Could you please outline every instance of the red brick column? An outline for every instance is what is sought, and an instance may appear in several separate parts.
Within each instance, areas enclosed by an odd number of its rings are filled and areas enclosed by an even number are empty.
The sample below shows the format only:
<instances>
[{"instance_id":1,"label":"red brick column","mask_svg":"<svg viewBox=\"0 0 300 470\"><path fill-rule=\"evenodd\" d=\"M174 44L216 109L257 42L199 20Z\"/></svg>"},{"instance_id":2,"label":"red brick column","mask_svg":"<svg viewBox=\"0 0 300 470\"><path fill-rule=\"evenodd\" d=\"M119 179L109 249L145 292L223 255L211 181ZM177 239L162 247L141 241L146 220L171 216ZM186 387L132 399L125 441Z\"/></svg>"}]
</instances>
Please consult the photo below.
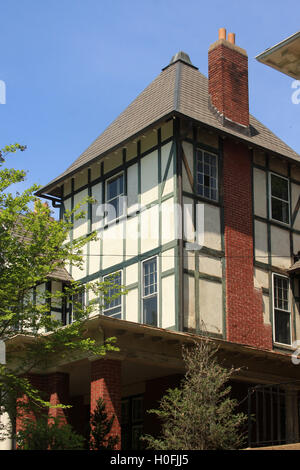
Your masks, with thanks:
<instances>
[{"instance_id":1,"label":"red brick column","mask_svg":"<svg viewBox=\"0 0 300 470\"><path fill-rule=\"evenodd\" d=\"M25 419L29 419L35 422L36 417L33 411L28 408L23 408L22 404L28 404L28 397L25 395L17 399L17 406L16 429L16 433L22 429L22 424ZM28 380L34 388L42 392L46 392L47 388L47 376L43 375L33 374L28 374L23 377ZM21 406L18 407L18 403Z\"/></svg>"},{"instance_id":2,"label":"red brick column","mask_svg":"<svg viewBox=\"0 0 300 470\"><path fill-rule=\"evenodd\" d=\"M53 405L62 404L69 405L69 375L64 373L57 372L49 375L28 374L25 378L29 380L33 387L41 392L41 397ZM22 429L22 422L27 418L35 421L36 417L34 413L28 409L22 410L20 406L16 422L16 432ZM62 418L62 422L67 422L67 415L68 409L64 409L56 408L58 409L49 408L49 417L58 417ZM18 403L28 403L28 399L26 395L18 399Z\"/></svg>"},{"instance_id":3,"label":"red brick column","mask_svg":"<svg viewBox=\"0 0 300 470\"><path fill-rule=\"evenodd\" d=\"M263 319L263 307L262 292L254 287L253 240L252 187L252 169L250 152L246 146L236 143L226 138L224 142L224 212L225 234L226 276L226 306L227 340L249 345L264 349L272 349L272 331L270 325L265 325Z\"/></svg>"},{"instance_id":4,"label":"red brick column","mask_svg":"<svg viewBox=\"0 0 300 470\"><path fill-rule=\"evenodd\" d=\"M60 372L56 372L47 376L47 390L49 394L49 401L51 405L56 405L60 404L69 405L69 375L65 373ZM49 417L60 418L62 423L68 423L68 409L56 408L49 408Z\"/></svg>"},{"instance_id":5,"label":"red brick column","mask_svg":"<svg viewBox=\"0 0 300 470\"><path fill-rule=\"evenodd\" d=\"M121 362L116 360L105 359L102 359L91 362L91 413L95 410L99 396L105 401L106 409L109 418L113 414L115 417L112 429L110 434L114 436L117 435L119 438L119 442L115 449L117 450L121 449Z\"/></svg>"}]
</instances>

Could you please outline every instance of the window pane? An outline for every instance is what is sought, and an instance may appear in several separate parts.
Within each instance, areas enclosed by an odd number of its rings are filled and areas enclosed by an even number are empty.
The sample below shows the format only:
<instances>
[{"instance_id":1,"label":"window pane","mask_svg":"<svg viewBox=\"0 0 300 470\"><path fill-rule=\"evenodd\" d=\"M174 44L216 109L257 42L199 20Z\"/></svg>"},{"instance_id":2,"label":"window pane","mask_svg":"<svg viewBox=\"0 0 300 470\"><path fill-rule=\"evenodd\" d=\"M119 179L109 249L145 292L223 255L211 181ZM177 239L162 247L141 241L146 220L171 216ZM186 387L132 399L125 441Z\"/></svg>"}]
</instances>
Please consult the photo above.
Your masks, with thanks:
<instances>
[{"instance_id":1,"label":"window pane","mask_svg":"<svg viewBox=\"0 0 300 470\"><path fill-rule=\"evenodd\" d=\"M157 326L157 297L155 294L155 296L143 299L143 313L144 323L155 326Z\"/></svg>"},{"instance_id":2,"label":"window pane","mask_svg":"<svg viewBox=\"0 0 300 470\"><path fill-rule=\"evenodd\" d=\"M111 180L107 183L107 199L109 200L114 198L118 196L123 194L123 175L121 175L116 178Z\"/></svg>"},{"instance_id":3,"label":"window pane","mask_svg":"<svg viewBox=\"0 0 300 470\"><path fill-rule=\"evenodd\" d=\"M272 198L272 219L280 221L288 224L289 222L289 204L285 202L278 199Z\"/></svg>"},{"instance_id":4,"label":"window pane","mask_svg":"<svg viewBox=\"0 0 300 470\"><path fill-rule=\"evenodd\" d=\"M196 177L197 187L197 194L205 197L212 200L217 200L218 196L217 191L217 159L216 155L211 154L197 150L197 173Z\"/></svg>"},{"instance_id":5,"label":"window pane","mask_svg":"<svg viewBox=\"0 0 300 470\"><path fill-rule=\"evenodd\" d=\"M274 286L273 290L274 300L274 317L275 337L275 341L279 343L286 344L290 344L291 339L290 336L290 329L291 315L289 309L289 279L279 276L274 276Z\"/></svg>"},{"instance_id":6,"label":"window pane","mask_svg":"<svg viewBox=\"0 0 300 470\"><path fill-rule=\"evenodd\" d=\"M279 343L286 344L290 344L290 313L288 312L284 312L279 310L275 310L275 341Z\"/></svg>"},{"instance_id":7,"label":"window pane","mask_svg":"<svg viewBox=\"0 0 300 470\"><path fill-rule=\"evenodd\" d=\"M109 201L109 205L111 206L109 209L107 216L107 220L108 222L115 219L116 218L118 218L120 214L120 209L119 198L116 198Z\"/></svg>"},{"instance_id":8,"label":"window pane","mask_svg":"<svg viewBox=\"0 0 300 470\"><path fill-rule=\"evenodd\" d=\"M142 421L143 419L143 399L139 397L140 398L133 398L132 401L132 420L133 422Z\"/></svg>"},{"instance_id":9,"label":"window pane","mask_svg":"<svg viewBox=\"0 0 300 470\"><path fill-rule=\"evenodd\" d=\"M107 199L109 200L118 196L118 180L116 179L109 182L108 181L107 190Z\"/></svg>"},{"instance_id":10,"label":"window pane","mask_svg":"<svg viewBox=\"0 0 300 470\"><path fill-rule=\"evenodd\" d=\"M156 258L155 258L148 261L144 262L144 296L147 296L156 293L157 289L157 275Z\"/></svg>"},{"instance_id":11,"label":"window pane","mask_svg":"<svg viewBox=\"0 0 300 470\"><path fill-rule=\"evenodd\" d=\"M110 180L107 184L107 203L111 205L112 207L107 216L107 220L108 222L116 218L120 217L123 213L123 203L122 205L123 199L120 197L123 196L124 182L123 174L114 179Z\"/></svg>"},{"instance_id":12,"label":"window pane","mask_svg":"<svg viewBox=\"0 0 300 470\"><path fill-rule=\"evenodd\" d=\"M113 316L117 318L121 318L121 295L116 294L120 294L121 278L121 271L115 275L111 275L104 277L104 281L111 281L111 287L108 287L108 291L106 295L107 298L105 302L104 310L104 314L109 316ZM116 296L115 299L111 297Z\"/></svg>"},{"instance_id":13,"label":"window pane","mask_svg":"<svg viewBox=\"0 0 300 470\"><path fill-rule=\"evenodd\" d=\"M272 196L288 201L289 200L288 189L288 180L285 179L275 175L271 174L271 186Z\"/></svg>"}]
</instances>

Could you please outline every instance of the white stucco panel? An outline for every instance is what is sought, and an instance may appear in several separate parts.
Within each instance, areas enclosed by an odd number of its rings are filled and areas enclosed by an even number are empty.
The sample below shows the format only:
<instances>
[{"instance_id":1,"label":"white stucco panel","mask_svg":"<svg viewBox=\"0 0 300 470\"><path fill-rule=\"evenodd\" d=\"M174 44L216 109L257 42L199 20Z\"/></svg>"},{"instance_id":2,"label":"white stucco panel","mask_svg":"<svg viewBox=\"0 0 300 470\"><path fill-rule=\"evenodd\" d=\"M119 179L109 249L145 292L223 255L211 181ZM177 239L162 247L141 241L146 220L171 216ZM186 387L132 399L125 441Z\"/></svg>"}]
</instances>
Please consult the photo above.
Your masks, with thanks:
<instances>
[{"instance_id":1,"label":"white stucco panel","mask_svg":"<svg viewBox=\"0 0 300 470\"><path fill-rule=\"evenodd\" d=\"M131 284L138 282L138 262L127 267L126 268L126 285L128 286Z\"/></svg>"},{"instance_id":2,"label":"white stucco panel","mask_svg":"<svg viewBox=\"0 0 300 470\"><path fill-rule=\"evenodd\" d=\"M187 142L183 142L182 144L188 167L189 171L193 178L193 145ZM192 185L191 187L189 176L188 178L188 173L184 164L183 162L183 173L182 171L183 177L183 190L185 191L192 192L193 190Z\"/></svg>"},{"instance_id":3,"label":"white stucco panel","mask_svg":"<svg viewBox=\"0 0 300 470\"><path fill-rule=\"evenodd\" d=\"M292 204L291 207L291 215L293 216L295 210L300 196L300 185L295 184L291 183ZM298 209L294 224L293 228L300 230L300 212Z\"/></svg>"},{"instance_id":4,"label":"white stucco panel","mask_svg":"<svg viewBox=\"0 0 300 470\"><path fill-rule=\"evenodd\" d=\"M159 209L158 205L155 205L146 210L141 213L141 251L146 252L152 249L157 247L159 244L159 218L158 213Z\"/></svg>"},{"instance_id":5,"label":"white stucco panel","mask_svg":"<svg viewBox=\"0 0 300 470\"><path fill-rule=\"evenodd\" d=\"M126 302L126 320L134 322L138 322L138 290L136 289L132 289L125 295L124 302Z\"/></svg>"},{"instance_id":6,"label":"white stucco panel","mask_svg":"<svg viewBox=\"0 0 300 470\"><path fill-rule=\"evenodd\" d=\"M195 282L194 277L185 274L184 277L184 327L191 329L195 329L196 325L195 314Z\"/></svg>"},{"instance_id":7,"label":"white stucco panel","mask_svg":"<svg viewBox=\"0 0 300 470\"><path fill-rule=\"evenodd\" d=\"M290 244L289 231L279 228L271 226L271 245L272 265L277 266L281 268L289 268L292 262L290 256Z\"/></svg>"},{"instance_id":8,"label":"white stucco panel","mask_svg":"<svg viewBox=\"0 0 300 470\"><path fill-rule=\"evenodd\" d=\"M141 206L146 205L158 199L158 154L156 150L141 159Z\"/></svg>"},{"instance_id":9,"label":"white stucco panel","mask_svg":"<svg viewBox=\"0 0 300 470\"><path fill-rule=\"evenodd\" d=\"M135 217L127 219L126 224L126 259L128 259L137 255L138 253L138 240L139 236L138 231L138 217Z\"/></svg>"},{"instance_id":10,"label":"white stucco panel","mask_svg":"<svg viewBox=\"0 0 300 470\"><path fill-rule=\"evenodd\" d=\"M174 161L174 155L173 157L172 155L171 160L165 180L164 185L162 196L164 196L174 191L174 171L173 167ZM169 143L161 147L161 176L162 180L165 176L166 171L169 158L170 150L172 146L172 142L169 142Z\"/></svg>"},{"instance_id":11,"label":"white stucco panel","mask_svg":"<svg viewBox=\"0 0 300 470\"><path fill-rule=\"evenodd\" d=\"M161 254L161 262L162 272L172 269L175 267L175 250L173 249L165 251Z\"/></svg>"},{"instance_id":12,"label":"white stucco panel","mask_svg":"<svg viewBox=\"0 0 300 470\"><path fill-rule=\"evenodd\" d=\"M268 261L268 246L267 239L268 241L267 228L267 224L263 222L258 221L254 221L255 235L255 257L256 261L264 262L267 263Z\"/></svg>"},{"instance_id":13,"label":"white stucco panel","mask_svg":"<svg viewBox=\"0 0 300 470\"><path fill-rule=\"evenodd\" d=\"M81 204L79 209L74 213L76 214L81 213L79 212L84 211L84 217L77 220L74 220L73 231L73 238L75 239L82 236L86 235L87 231L88 231L87 220L87 213L88 207L87 203L83 203L84 199L87 198L88 194L88 190L86 189L82 191L81 191L74 196L74 208L79 204Z\"/></svg>"},{"instance_id":14,"label":"white stucco panel","mask_svg":"<svg viewBox=\"0 0 300 470\"><path fill-rule=\"evenodd\" d=\"M200 328L203 329L202 323L208 332L212 332L218 334L222 334L223 328L223 317L222 284L200 279L199 282L199 291L200 313Z\"/></svg>"},{"instance_id":15,"label":"white stucco panel","mask_svg":"<svg viewBox=\"0 0 300 470\"><path fill-rule=\"evenodd\" d=\"M267 201L266 178L266 172L256 168L253 168L253 181L254 203L254 211L255 215L262 217L267 217Z\"/></svg>"},{"instance_id":16,"label":"white stucco panel","mask_svg":"<svg viewBox=\"0 0 300 470\"><path fill-rule=\"evenodd\" d=\"M135 164L128 167L127 174L127 204L128 212L129 214L134 213L138 210L138 166L139 165Z\"/></svg>"},{"instance_id":17,"label":"white stucco panel","mask_svg":"<svg viewBox=\"0 0 300 470\"><path fill-rule=\"evenodd\" d=\"M209 256L201 255L201 251L200 253L199 258L199 272L201 272L210 275L220 277L222 277L222 267L221 260L220 258L216 258Z\"/></svg>"},{"instance_id":18,"label":"white stucco panel","mask_svg":"<svg viewBox=\"0 0 300 470\"><path fill-rule=\"evenodd\" d=\"M103 269L108 267L123 262L123 228L124 222L120 222L119 224L115 224L103 231L103 251L102 249L103 257L102 255Z\"/></svg>"},{"instance_id":19,"label":"white stucco panel","mask_svg":"<svg viewBox=\"0 0 300 470\"><path fill-rule=\"evenodd\" d=\"M176 276L172 275L162 279L162 323L161 327L164 328L173 327L175 324L175 277Z\"/></svg>"},{"instance_id":20,"label":"white stucco panel","mask_svg":"<svg viewBox=\"0 0 300 470\"><path fill-rule=\"evenodd\" d=\"M220 208L205 203L204 208L204 226L205 230L204 241L204 245L207 247L218 250L221 250L221 240L220 217Z\"/></svg>"}]
</instances>

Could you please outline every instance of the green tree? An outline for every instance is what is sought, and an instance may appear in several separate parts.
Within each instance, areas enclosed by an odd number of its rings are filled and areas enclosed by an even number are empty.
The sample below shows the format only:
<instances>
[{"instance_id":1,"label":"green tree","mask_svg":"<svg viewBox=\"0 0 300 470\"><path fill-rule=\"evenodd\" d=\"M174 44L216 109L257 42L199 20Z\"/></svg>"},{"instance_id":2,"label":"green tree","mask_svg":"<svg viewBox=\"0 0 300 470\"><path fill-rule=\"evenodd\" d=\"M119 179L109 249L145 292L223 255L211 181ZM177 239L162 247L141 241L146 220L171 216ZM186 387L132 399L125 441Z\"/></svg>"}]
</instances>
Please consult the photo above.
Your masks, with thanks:
<instances>
[{"instance_id":1,"label":"green tree","mask_svg":"<svg viewBox=\"0 0 300 470\"><path fill-rule=\"evenodd\" d=\"M84 437L76 433L69 424L61 423L59 419L55 418L51 418L51 423L46 419L41 419L41 418L35 421L25 420L22 429L18 433L16 437L17 449L20 450L84 450Z\"/></svg>"},{"instance_id":2,"label":"green tree","mask_svg":"<svg viewBox=\"0 0 300 470\"><path fill-rule=\"evenodd\" d=\"M150 435L143 436L142 440L146 442L149 449L164 450L220 450L241 448L244 442L244 434L242 428L247 418L243 413L236 412L237 402L230 398L230 387L227 383L234 373L239 372L235 369L228 369L219 364L217 358L218 349L210 339L204 338L200 343L195 342L192 348L188 347L183 347L183 357L186 368L186 373L179 387L168 390L161 400L158 409L148 411L157 415L162 425L161 435L157 438Z\"/></svg>"},{"instance_id":3,"label":"green tree","mask_svg":"<svg viewBox=\"0 0 300 470\"><path fill-rule=\"evenodd\" d=\"M29 407L35 411L45 410L49 403L45 402L39 392L31 386L25 375L35 370L45 370L51 363L76 352L100 355L105 355L107 351L118 350L115 338L109 338L103 342L91 338L87 333L87 324L89 316L99 307L99 302L105 303L110 282L94 282L85 284L85 290L93 292L95 300L84 306L77 300L83 287L74 281L64 290L53 293L47 291L37 296L32 295L34 287L42 285L54 271L70 264L81 268L83 263L83 248L88 242L97 238L96 233L73 240L69 240L68 235L75 221L83 217L88 204L92 204L94 200L87 198L70 211L65 211L63 220L55 220L48 206L42 203L35 195L39 187L34 185L22 192L13 194L10 187L25 180L26 172L6 167L6 159L18 151L24 151L26 147L19 144L3 147L0 153L0 344L7 343L7 363L0 364L0 412L7 412L13 421L22 406ZM73 304L73 323L62 329L62 322L50 315L51 302L64 301ZM17 397L27 395L28 401L16 407ZM22 335L22 345L11 340L17 334ZM0 431L0 437L5 438L3 427ZM120 286L119 294L125 293Z\"/></svg>"},{"instance_id":4,"label":"green tree","mask_svg":"<svg viewBox=\"0 0 300 470\"><path fill-rule=\"evenodd\" d=\"M91 428L90 435L90 450L114 450L119 441L119 437L110 435L109 434L111 431L115 417L113 414L109 419L105 407L105 405L102 398L100 397L97 402L96 408L95 409L91 416L90 424Z\"/></svg>"}]
</instances>

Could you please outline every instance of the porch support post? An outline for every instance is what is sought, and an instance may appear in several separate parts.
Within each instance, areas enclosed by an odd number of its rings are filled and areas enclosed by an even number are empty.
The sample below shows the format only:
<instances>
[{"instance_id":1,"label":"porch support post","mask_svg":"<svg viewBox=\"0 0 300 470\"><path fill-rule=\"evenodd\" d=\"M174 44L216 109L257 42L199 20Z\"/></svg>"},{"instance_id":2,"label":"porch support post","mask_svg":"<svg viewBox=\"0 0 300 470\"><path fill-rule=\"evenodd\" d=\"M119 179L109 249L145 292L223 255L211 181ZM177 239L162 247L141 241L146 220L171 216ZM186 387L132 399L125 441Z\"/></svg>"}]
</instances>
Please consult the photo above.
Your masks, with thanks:
<instances>
[{"instance_id":1,"label":"porch support post","mask_svg":"<svg viewBox=\"0 0 300 470\"><path fill-rule=\"evenodd\" d=\"M35 422L36 417L33 411L32 412L28 406L29 402L27 395L22 395L17 400L17 405L16 428L16 433L22 429L24 420L29 419ZM47 376L43 375L35 374L27 374L23 377L27 379L34 388L44 393L47 389ZM21 405L25 405L25 407Z\"/></svg>"},{"instance_id":2,"label":"porch support post","mask_svg":"<svg viewBox=\"0 0 300 470\"><path fill-rule=\"evenodd\" d=\"M60 372L56 372L48 375L47 378L48 385L49 401L52 405L58 405L60 404L69 405L69 374ZM50 408L48 414L49 418L60 418L61 424L66 424L68 421L68 409L56 408Z\"/></svg>"},{"instance_id":3,"label":"porch support post","mask_svg":"<svg viewBox=\"0 0 300 470\"><path fill-rule=\"evenodd\" d=\"M92 414L97 406L97 400L101 397L105 404L107 414L109 419L113 415L115 416L110 434L112 436L119 436L119 441L116 447L116 451L121 449L121 360L102 359L91 361L91 406L90 410Z\"/></svg>"}]
</instances>

